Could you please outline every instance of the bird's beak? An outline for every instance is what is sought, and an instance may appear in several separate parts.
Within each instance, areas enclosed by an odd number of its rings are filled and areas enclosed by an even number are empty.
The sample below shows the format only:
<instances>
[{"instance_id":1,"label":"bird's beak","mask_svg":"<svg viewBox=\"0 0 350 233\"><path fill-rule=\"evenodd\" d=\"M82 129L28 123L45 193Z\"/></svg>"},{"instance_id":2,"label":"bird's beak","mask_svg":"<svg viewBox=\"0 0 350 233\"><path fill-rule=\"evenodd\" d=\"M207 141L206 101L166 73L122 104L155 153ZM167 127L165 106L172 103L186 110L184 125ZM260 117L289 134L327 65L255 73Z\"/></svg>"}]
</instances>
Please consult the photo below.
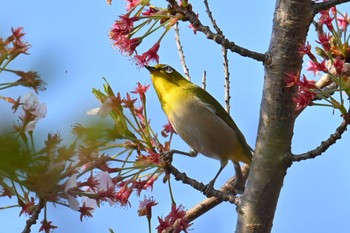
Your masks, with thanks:
<instances>
[{"instance_id":1,"label":"bird's beak","mask_svg":"<svg viewBox=\"0 0 350 233\"><path fill-rule=\"evenodd\" d=\"M151 72L156 70L156 68L152 66L146 66L148 65L144 66L147 70Z\"/></svg>"}]
</instances>

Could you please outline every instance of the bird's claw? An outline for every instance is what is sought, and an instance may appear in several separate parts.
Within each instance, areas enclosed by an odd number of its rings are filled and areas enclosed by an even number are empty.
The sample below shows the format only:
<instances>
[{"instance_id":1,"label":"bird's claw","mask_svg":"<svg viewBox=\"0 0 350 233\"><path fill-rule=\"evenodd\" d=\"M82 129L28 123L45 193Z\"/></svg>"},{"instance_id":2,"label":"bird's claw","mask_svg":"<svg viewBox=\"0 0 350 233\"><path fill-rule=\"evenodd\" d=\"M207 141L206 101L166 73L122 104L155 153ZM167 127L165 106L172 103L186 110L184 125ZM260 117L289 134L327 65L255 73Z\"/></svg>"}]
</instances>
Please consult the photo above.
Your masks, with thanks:
<instances>
[{"instance_id":1,"label":"bird's claw","mask_svg":"<svg viewBox=\"0 0 350 233\"><path fill-rule=\"evenodd\" d=\"M173 156L174 152L170 150L171 151L168 151L164 153L161 154L161 159L164 161L171 163L173 159Z\"/></svg>"},{"instance_id":2,"label":"bird's claw","mask_svg":"<svg viewBox=\"0 0 350 233\"><path fill-rule=\"evenodd\" d=\"M243 194L243 193L245 189L245 187L243 183L238 181L237 179L233 186L234 191L238 194Z\"/></svg>"},{"instance_id":3,"label":"bird's claw","mask_svg":"<svg viewBox=\"0 0 350 233\"><path fill-rule=\"evenodd\" d=\"M202 193L208 197L212 195L209 195L212 190L214 189L213 184L214 186L213 182L209 182L208 184L204 186L201 190Z\"/></svg>"}]
</instances>

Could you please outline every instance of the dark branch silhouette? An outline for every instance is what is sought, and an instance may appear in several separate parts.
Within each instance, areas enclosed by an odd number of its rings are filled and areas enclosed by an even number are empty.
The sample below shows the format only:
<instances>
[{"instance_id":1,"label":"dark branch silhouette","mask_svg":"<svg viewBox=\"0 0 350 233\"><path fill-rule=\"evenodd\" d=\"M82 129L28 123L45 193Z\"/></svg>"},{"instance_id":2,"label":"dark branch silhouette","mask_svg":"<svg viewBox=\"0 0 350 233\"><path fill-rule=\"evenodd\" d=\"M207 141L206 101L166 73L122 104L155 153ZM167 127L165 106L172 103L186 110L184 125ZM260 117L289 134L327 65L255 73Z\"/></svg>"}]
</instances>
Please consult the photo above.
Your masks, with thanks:
<instances>
[{"instance_id":1,"label":"dark branch silhouette","mask_svg":"<svg viewBox=\"0 0 350 233\"><path fill-rule=\"evenodd\" d=\"M322 154L323 153L333 145L341 138L343 133L347 130L347 127L350 123L350 109L347 114L343 117L343 121L333 134L331 134L329 138L327 140L323 141L322 141L320 145L314 149L302 154L292 156L292 161L300 161L309 159L314 158Z\"/></svg>"},{"instance_id":2,"label":"dark branch silhouette","mask_svg":"<svg viewBox=\"0 0 350 233\"><path fill-rule=\"evenodd\" d=\"M268 64L269 62L268 56L266 54L260 53L246 49L237 45L233 42L228 40L220 34L212 32L208 26L204 26L197 17L197 15L189 8L184 8L179 6L175 0L168 0L166 1L170 4L174 11L179 13L183 15L184 17L183 21L189 21L197 31L199 31L205 34L208 39L212 40L230 50L233 52L237 53L244 57L248 57L253 59L259 61L263 62L264 64Z\"/></svg>"},{"instance_id":3,"label":"dark branch silhouette","mask_svg":"<svg viewBox=\"0 0 350 233\"><path fill-rule=\"evenodd\" d=\"M350 0L329 0L331 1L317 3L315 4L314 13L315 15L321 11L326 10L337 5L344 3L349 2Z\"/></svg>"}]
</instances>

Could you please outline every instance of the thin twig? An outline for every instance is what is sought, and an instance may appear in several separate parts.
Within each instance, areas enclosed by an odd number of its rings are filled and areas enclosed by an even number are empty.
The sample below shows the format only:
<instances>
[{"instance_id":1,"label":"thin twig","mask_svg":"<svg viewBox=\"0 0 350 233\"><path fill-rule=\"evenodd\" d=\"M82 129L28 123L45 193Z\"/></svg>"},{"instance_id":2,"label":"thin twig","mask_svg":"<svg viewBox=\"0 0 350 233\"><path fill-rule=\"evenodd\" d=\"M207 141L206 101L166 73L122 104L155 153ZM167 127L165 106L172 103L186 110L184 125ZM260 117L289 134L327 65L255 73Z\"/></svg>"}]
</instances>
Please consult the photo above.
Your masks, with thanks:
<instances>
[{"instance_id":1,"label":"thin twig","mask_svg":"<svg viewBox=\"0 0 350 233\"><path fill-rule=\"evenodd\" d=\"M216 21L213 16L209 6L209 4L207 0L204 0L204 4L206 8L206 11L211 22L214 28L217 32L218 34L223 35L223 33L219 26L217 25Z\"/></svg>"},{"instance_id":2,"label":"thin twig","mask_svg":"<svg viewBox=\"0 0 350 233\"><path fill-rule=\"evenodd\" d=\"M224 76L225 82L224 86L225 90L225 100L226 110L229 114L230 112L230 98L231 100L230 91L230 76L228 60L227 53L227 48L226 50L223 46L222 48L223 59L224 71Z\"/></svg>"},{"instance_id":3,"label":"thin twig","mask_svg":"<svg viewBox=\"0 0 350 233\"><path fill-rule=\"evenodd\" d=\"M174 30L175 28L175 39L177 47L179 53L180 59L183 69L185 75L188 80L191 80L190 73L189 75L189 70L186 63L185 58L185 57L182 44L181 45L180 34L178 25L178 21L175 25Z\"/></svg>"},{"instance_id":4,"label":"thin twig","mask_svg":"<svg viewBox=\"0 0 350 233\"><path fill-rule=\"evenodd\" d=\"M334 144L336 143L336 141L340 139L345 131L347 130L347 127L350 123L350 109L349 109L347 114L343 117L343 121L333 134L331 134L329 138L327 140L323 141L322 141L320 145L314 149L302 154L296 155L292 155L291 159L294 161L298 162L300 161L314 158L322 154Z\"/></svg>"},{"instance_id":5,"label":"thin twig","mask_svg":"<svg viewBox=\"0 0 350 233\"><path fill-rule=\"evenodd\" d=\"M206 89L206 71L203 72L202 81L202 87L205 91Z\"/></svg>"},{"instance_id":6,"label":"thin twig","mask_svg":"<svg viewBox=\"0 0 350 233\"><path fill-rule=\"evenodd\" d=\"M205 186L203 183L199 182L196 180L189 177L184 173L181 172L176 168L169 162L165 162L163 168L168 172L172 174L175 178L175 180L179 180L183 182L181 183L187 184L200 191L203 192ZM226 201L237 205L238 203L238 198L237 196L230 193L224 193L218 190L213 189L206 193L207 198L208 197L215 197L221 200L222 201Z\"/></svg>"},{"instance_id":7,"label":"thin twig","mask_svg":"<svg viewBox=\"0 0 350 233\"><path fill-rule=\"evenodd\" d=\"M324 2L316 3L314 9L314 13L315 15L321 11L326 10L334 6L347 2L349 2L350 0L330 0L326 2Z\"/></svg>"},{"instance_id":8,"label":"thin twig","mask_svg":"<svg viewBox=\"0 0 350 233\"><path fill-rule=\"evenodd\" d=\"M230 98L231 100L230 91L230 76L228 59L227 54L227 50L223 45L222 48L223 61L224 71L224 76L225 82L224 86L225 90L225 102L226 110L229 114L230 112ZM216 22L210 9L209 4L207 0L204 0L204 4L206 8L206 11L211 22L214 28L217 32L217 34L218 34L224 38L226 38L225 37L222 30L220 28Z\"/></svg>"},{"instance_id":9,"label":"thin twig","mask_svg":"<svg viewBox=\"0 0 350 233\"><path fill-rule=\"evenodd\" d=\"M39 202L36 207L31 216L26 222L26 224L24 230L23 229L22 233L30 233L31 231L31 226L36 224L37 221L39 217L39 215L42 209L43 209L45 205L45 201L42 199L40 199Z\"/></svg>"},{"instance_id":10,"label":"thin twig","mask_svg":"<svg viewBox=\"0 0 350 233\"><path fill-rule=\"evenodd\" d=\"M233 52L240 54L242 56L251 58L255 60L263 62L264 64L268 64L270 61L269 56L265 55L267 54L260 53L241 47L237 45L233 42L228 40L220 35L216 33L213 33L208 26L204 26L197 17L197 15L189 8L190 7L186 8L181 7L178 5L176 0L167 0L167 1L170 5L174 11L184 16L183 20L185 21L189 21L197 31L199 31L205 34L208 39L212 40L230 50Z\"/></svg>"}]
</instances>

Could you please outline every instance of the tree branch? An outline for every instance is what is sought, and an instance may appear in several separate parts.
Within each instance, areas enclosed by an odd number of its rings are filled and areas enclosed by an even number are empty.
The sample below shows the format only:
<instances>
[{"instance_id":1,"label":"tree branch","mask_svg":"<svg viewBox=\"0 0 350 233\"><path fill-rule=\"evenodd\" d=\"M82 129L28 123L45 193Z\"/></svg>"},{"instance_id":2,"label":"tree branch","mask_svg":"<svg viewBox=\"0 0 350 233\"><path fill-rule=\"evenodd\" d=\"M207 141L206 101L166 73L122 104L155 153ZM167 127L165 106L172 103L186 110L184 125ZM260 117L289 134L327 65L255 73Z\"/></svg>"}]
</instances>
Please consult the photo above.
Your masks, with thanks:
<instances>
[{"instance_id":1,"label":"tree branch","mask_svg":"<svg viewBox=\"0 0 350 233\"><path fill-rule=\"evenodd\" d=\"M231 99L230 92L230 79L229 64L227 54L227 50L223 45L222 48L223 62L224 70L224 74L225 84L224 83L225 90L225 100L226 110L229 114L230 112L230 97ZM214 18L210 9L209 4L207 0L204 0L204 4L206 8L206 11L211 22L214 28L217 32L217 34L225 38L223 32L217 24Z\"/></svg>"},{"instance_id":2,"label":"tree branch","mask_svg":"<svg viewBox=\"0 0 350 233\"><path fill-rule=\"evenodd\" d=\"M187 211L185 218L189 220L190 221L192 221L205 213L219 204L223 202L223 201L216 197L213 197L205 199L204 200L197 204ZM234 193L233 187L236 181L236 177L234 176L233 176L221 187L219 191L221 192L228 193L226 192ZM244 165L246 166L242 166L243 183L244 182L245 183L249 173L249 165Z\"/></svg>"},{"instance_id":3,"label":"tree branch","mask_svg":"<svg viewBox=\"0 0 350 233\"><path fill-rule=\"evenodd\" d=\"M206 71L204 70L202 78L202 87L205 91L206 89Z\"/></svg>"},{"instance_id":4,"label":"tree branch","mask_svg":"<svg viewBox=\"0 0 350 233\"><path fill-rule=\"evenodd\" d=\"M296 155L292 155L291 159L295 162L299 162L300 161L309 159L314 158L320 155L336 143L336 141L340 139L342 135L347 129L347 127L350 123L350 109L349 109L347 114L342 118L344 118L342 122L338 128L336 129L335 133L331 134L329 138L327 140L323 141L322 141L320 145L314 149L302 154Z\"/></svg>"},{"instance_id":5,"label":"tree branch","mask_svg":"<svg viewBox=\"0 0 350 233\"><path fill-rule=\"evenodd\" d=\"M167 1L171 6L175 12L182 14L184 17L183 21L189 21L197 31L199 31L205 34L208 39L212 40L230 50L233 52L240 54L242 56L251 58L255 60L263 62L264 64L268 64L270 62L267 55L246 49L235 44L235 43L228 40L222 36L216 33L213 33L208 26L204 26L197 17L197 16L189 7L185 8L181 7L177 4L176 0L167 0Z\"/></svg>"},{"instance_id":6,"label":"tree branch","mask_svg":"<svg viewBox=\"0 0 350 233\"><path fill-rule=\"evenodd\" d=\"M31 231L31 226L36 224L37 221L39 217L39 215L41 211L44 207L45 206L45 202L44 200L40 198L39 202L32 214L30 218L26 221L26 224L24 230L23 229L22 233L30 233Z\"/></svg>"},{"instance_id":7,"label":"tree branch","mask_svg":"<svg viewBox=\"0 0 350 233\"><path fill-rule=\"evenodd\" d=\"M230 112L230 98L231 100L230 91L230 76L228 60L227 53L227 48L226 50L223 46L222 48L223 61L224 71L224 76L225 82L224 86L225 90L225 100L226 110L229 114Z\"/></svg>"},{"instance_id":8,"label":"tree branch","mask_svg":"<svg viewBox=\"0 0 350 233\"><path fill-rule=\"evenodd\" d=\"M211 22L214 28L217 32L220 35L224 37L223 33L219 26L217 24L214 18L210 9L209 4L207 0L204 0L204 4L206 8L206 11Z\"/></svg>"},{"instance_id":9,"label":"tree branch","mask_svg":"<svg viewBox=\"0 0 350 233\"><path fill-rule=\"evenodd\" d=\"M184 173L181 172L177 169L169 162L165 162L164 166L163 167L167 172L172 174L175 178L175 180L179 180L183 182L181 183L187 184L200 191L203 192L205 186L203 183L199 182L196 180L189 177ZM233 192L229 193L225 193L221 191L213 189L209 191L209 192L205 194L208 198L213 197L215 197L221 201L227 201L233 204L238 204L238 202L239 198L234 194L236 193L230 194Z\"/></svg>"},{"instance_id":10,"label":"tree branch","mask_svg":"<svg viewBox=\"0 0 350 233\"><path fill-rule=\"evenodd\" d=\"M180 59L184 72L185 75L188 80L191 80L190 73L189 75L189 70L186 63L185 58L184 52L183 51L183 47L180 40L180 35L179 30L178 23L176 23L174 28L175 30L175 39L177 47L179 53Z\"/></svg>"},{"instance_id":11,"label":"tree branch","mask_svg":"<svg viewBox=\"0 0 350 233\"><path fill-rule=\"evenodd\" d=\"M204 199L204 200L197 204L187 211L185 216L184 217L188 222L192 222L193 221L210 210L218 205L224 201L216 197L212 197L210 198ZM232 177L220 188L220 192L224 192L225 193L230 192L234 192L233 187L236 181L236 176ZM249 172L249 165L244 165L246 166L242 166L242 170L243 180L245 182L248 176ZM177 229L177 225L176 224L171 228L173 229Z\"/></svg>"},{"instance_id":12,"label":"tree branch","mask_svg":"<svg viewBox=\"0 0 350 233\"><path fill-rule=\"evenodd\" d=\"M331 1L316 3L314 9L314 15L315 15L321 11L326 10L334 6L344 3L349 2L350 0L329 0Z\"/></svg>"}]
</instances>

